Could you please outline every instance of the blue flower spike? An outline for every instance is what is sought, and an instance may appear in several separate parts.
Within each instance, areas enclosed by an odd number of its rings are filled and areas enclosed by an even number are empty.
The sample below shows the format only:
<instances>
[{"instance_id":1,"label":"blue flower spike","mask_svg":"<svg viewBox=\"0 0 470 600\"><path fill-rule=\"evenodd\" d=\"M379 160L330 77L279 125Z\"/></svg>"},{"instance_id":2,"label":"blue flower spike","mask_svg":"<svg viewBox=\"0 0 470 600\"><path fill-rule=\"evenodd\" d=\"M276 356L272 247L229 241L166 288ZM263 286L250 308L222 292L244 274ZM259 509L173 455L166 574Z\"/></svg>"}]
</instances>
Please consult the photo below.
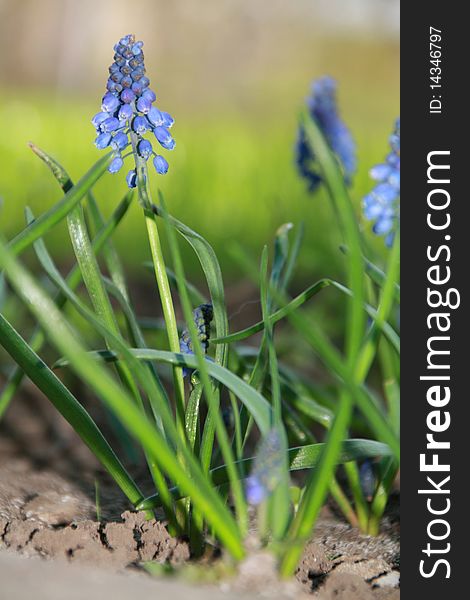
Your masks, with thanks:
<instances>
[{"instance_id":1,"label":"blue flower spike","mask_svg":"<svg viewBox=\"0 0 470 600\"><path fill-rule=\"evenodd\" d=\"M307 104L310 117L320 129L331 149L336 156L341 166L346 184L349 186L356 171L356 146L350 131L340 117L337 106L336 93L337 84L335 80L327 75L313 82L311 94L307 100ZM295 149L295 160L300 175L307 181L309 191L314 192L322 180L314 149L311 146L305 132L304 126L300 124Z\"/></svg>"},{"instance_id":2,"label":"blue flower spike","mask_svg":"<svg viewBox=\"0 0 470 600\"><path fill-rule=\"evenodd\" d=\"M245 483L245 490L248 503L252 505L258 505L270 496L282 479L282 475L285 457L282 441L281 437L277 428L273 427L261 441L258 447L251 472Z\"/></svg>"},{"instance_id":3,"label":"blue flower spike","mask_svg":"<svg viewBox=\"0 0 470 600\"><path fill-rule=\"evenodd\" d=\"M207 352L209 346L210 332L210 325L213 319L213 309L212 304L206 303L198 306L193 312L193 319L196 327L199 340L205 353ZM191 338L188 330L185 328L180 337L180 351L184 354L194 354L194 350ZM186 377L192 370L185 367L183 370L183 376ZM158 156L155 158L160 158L164 159Z\"/></svg>"},{"instance_id":4,"label":"blue flower spike","mask_svg":"<svg viewBox=\"0 0 470 600\"><path fill-rule=\"evenodd\" d=\"M152 144L143 137L149 132L153 132L160 145L167 150L172 150L175 146L175 142L168 130L175 121L168 112L160 111L154 104L157 95L149 87L150 81L145 75L145 67L142 41L135 41L134 35L125 35L114 47L115 52L113 64L109 67L109 77L106 87L106 91L102 99L101 110L91 119L97 134L95 144L98 149L112 148L115 154L108 168L108 172L115 173L122 169L124 157L120 153L132 143L139 156L145 160L154 155L153 163L158 174L165 174L168 170L168 163L164 157L153 151ZM131 189L137 186L136 169L131 169L126 176L126 182Z\"/></svg>"},{"instance_id":5,"label":"blue flower spike","mask_svg":"<svg viewBox=\"0 0 470 600\"><path fill-rule=\"evenodd\" d=\"M385 236L385 243L389 248L393 243L396 230L400 220L400 118L395 121L395 128L389 139L391 151L387 156L384 163L372 167L369 172L371 178L377 182L372 191L363 198L363 212L366 219L374 222L372 229L376 235Z\"/></svg>"}]
</instances>

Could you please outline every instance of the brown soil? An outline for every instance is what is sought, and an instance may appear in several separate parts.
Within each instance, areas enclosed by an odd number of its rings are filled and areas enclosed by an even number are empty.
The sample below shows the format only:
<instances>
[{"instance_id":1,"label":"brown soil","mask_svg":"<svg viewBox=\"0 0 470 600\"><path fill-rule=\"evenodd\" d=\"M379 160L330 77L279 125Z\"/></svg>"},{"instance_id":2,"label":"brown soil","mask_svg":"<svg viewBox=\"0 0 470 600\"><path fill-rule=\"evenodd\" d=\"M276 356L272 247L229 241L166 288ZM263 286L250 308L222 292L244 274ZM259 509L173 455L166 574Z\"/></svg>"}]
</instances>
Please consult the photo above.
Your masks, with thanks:
<instances>
[{"instance_id":1,"label":"brown soil","mask_svg":"<svg viewBox=\"0 0 470 600\"><path fill-rule=\"evenodd\" d=\"M35 555L79 565L84 569L101 567L134 575L133 585L137 597L140 584L146 590L148 577L140 566L143 561L154 561L182 566L190 560L188 544L169 535L163 523L157 520L146 521L143 514L130 512L126 499L102 471L92 455L63 420L33 388L26 387L22 398L15 401L6 414L0 426L0 549L30 557ZM399 527L397 515L392 512L387 518L381 535L375 538L360 535L327 508L323 513L301 560L295 580L284 585L278 581L272 556L257 549L254 541L248 558L240 565L237 575L225 580L216 586L220 597L250 597L289 598L314 597L324 600L375 600L399 598ZM29 568L25 563L22 577L8 578L10 559L0 552L0 580L10 582L12 592L7 596L0 595L0 599L27 596ZM99 479L102 515L100 523L96 519L94 479ZM145 492L152 492L145 472L135 468L132 472ZM175 599L184 588L185 584L180 582L180 588L176 588ZM108 585L123 588L120 579ZM21 564L14 563L14 567L21 570ZM88 597L95 598L91 589ZM41 587L41 579L35 584ZM34 569L41 569L34 563Z\"/></svg>"}]
</instances>

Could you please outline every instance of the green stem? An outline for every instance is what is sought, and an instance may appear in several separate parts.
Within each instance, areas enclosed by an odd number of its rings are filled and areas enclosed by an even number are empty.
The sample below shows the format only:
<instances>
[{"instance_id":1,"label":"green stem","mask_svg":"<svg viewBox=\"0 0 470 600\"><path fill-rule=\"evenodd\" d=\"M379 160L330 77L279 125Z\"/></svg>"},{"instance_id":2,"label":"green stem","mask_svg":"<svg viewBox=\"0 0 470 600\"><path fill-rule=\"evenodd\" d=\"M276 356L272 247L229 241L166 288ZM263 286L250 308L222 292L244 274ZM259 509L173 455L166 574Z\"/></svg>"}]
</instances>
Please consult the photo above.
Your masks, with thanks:
<instances>
[{"instance_id":1,"label":"green stem","mask_svg":"<svg viewBox=\"0 0 470 600\"><path fill-rule=\"evenodd\" d=\"M167 333L170 351L175 352L180 352L179 336L173 301L162 250L160 238L155 216L152 211L152 205L147 186L148 174L146 161L140 157L137 151L138 139L136 133L131 133L131 140L137 169L138 189L139 201L143 208L156 279L160 297ZM175 396L177 420L177 426L183 440L186 436L184 426L185 415L184 382L181 367L174 367L173 372L175 388Z\"/></svg>"}]
</instances>

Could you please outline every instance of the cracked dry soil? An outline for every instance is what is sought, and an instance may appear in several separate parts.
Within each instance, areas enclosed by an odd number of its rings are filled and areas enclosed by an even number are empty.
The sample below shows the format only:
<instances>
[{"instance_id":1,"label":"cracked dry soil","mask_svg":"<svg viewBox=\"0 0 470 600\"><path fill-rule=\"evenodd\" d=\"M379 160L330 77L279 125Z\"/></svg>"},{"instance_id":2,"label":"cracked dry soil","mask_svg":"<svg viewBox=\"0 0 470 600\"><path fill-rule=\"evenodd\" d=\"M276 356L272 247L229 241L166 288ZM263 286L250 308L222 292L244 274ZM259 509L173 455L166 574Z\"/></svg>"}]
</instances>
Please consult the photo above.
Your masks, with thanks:
<instances>
[{"instance_id":1,"label":"cracked dry soil","mask_svg":"<svg viewBox=\"0 0 470 600\"><path fill-rule=\"evenodd\" d=\"M72 430L32 389L11 407L0 426L0 549L30 557L36 555L49 559L57 559L78 565L135 574L139 569L142 574L135 583L138 594L138 581L146 579L141 563L148 561L184 565L191 559L187 542L171 537L160 520L146 521L143 513L131 512L125 500ZM382 534L375 538L361 535L336 516L331 508L326 508L317 525L312 539L306 548L293 582L282 584L277 580L273 558L266 553L254 550L240 566L237 576L220 584L215 597L225 597L234 593L241 597L292 598L317 598L321 600L395 600L399 598L399 526L397 509L392 510L385 521ZM96 519L94 480L100 480L102 516L100 523ZM133 474L145 493L151 492L145 472L135 468ZM4 567L0 552L0 579Z\"/></svg>"}]
</instances>

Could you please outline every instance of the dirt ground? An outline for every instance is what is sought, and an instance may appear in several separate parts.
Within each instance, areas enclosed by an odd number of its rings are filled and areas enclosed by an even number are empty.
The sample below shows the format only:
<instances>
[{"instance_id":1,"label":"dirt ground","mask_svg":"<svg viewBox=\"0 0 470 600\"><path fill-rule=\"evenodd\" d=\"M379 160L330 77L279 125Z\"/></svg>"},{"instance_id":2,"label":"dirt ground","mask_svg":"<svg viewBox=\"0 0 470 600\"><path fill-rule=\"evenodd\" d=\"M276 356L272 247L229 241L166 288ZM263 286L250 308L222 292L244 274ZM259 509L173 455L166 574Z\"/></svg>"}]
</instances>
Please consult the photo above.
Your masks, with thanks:
<instances>
[{"instance_id":1,"label":"dirt ground","mask_svg":"<svg viewBox=\"0 0 470 600\"><path fill-rule=\"evenodd\" d=\"M276 577L273 559L253 545L247 559L239 566L238 572L212 583L188 583L182 575L159 579L149 576L141 565L146 562L167 563L175 567L174 572L186 573L190 558L187 542L171 537L161 521L145 521L143 513L131 512L125 498L100 468L91 454L65 422L34 389L27 386L21 399L15 401L6 414L0 426L0 600L29 598L50 600L86 597L90 600L103 596L103 590L115 600L133 597L153 591L157 597L192 598L269 598L316 598L320 600L375 600L399 598L399 531L398 508L393 504L384 522L382 534L375 538L361 535L340 519L331 507L324 510L301 560L295 580L282 584ZM136 467L133 474L146 494L152 490L145 472ZM94 483L97 478L100 483L101 519L97 521ZM204 559L202 572L217 568L213 555Z\"/></svg>"}]
</instances>

